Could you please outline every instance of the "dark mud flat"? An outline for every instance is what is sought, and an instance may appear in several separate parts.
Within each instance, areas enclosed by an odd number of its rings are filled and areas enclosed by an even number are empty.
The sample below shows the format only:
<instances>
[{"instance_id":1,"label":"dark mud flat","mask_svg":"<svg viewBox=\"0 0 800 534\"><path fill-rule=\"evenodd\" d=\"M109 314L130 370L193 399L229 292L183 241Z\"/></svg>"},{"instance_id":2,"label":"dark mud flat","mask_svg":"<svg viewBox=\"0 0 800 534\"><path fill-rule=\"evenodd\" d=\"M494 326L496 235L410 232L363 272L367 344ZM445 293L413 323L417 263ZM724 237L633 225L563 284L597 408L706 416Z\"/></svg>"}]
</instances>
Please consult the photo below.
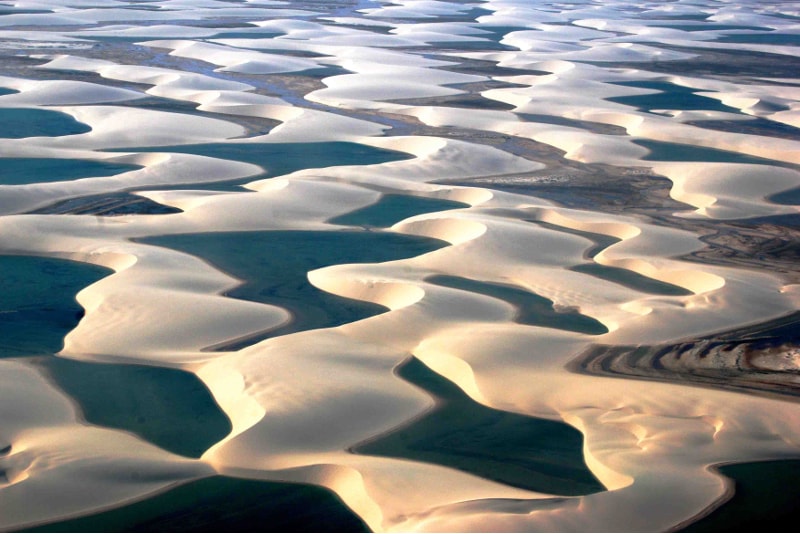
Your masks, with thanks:
<instances>
[{"instance_id":1,"label":"dark mud flat","mask_svg":"<svg viewBox=\"0 0 800 534\"><path fill-rule=\"evenodd\" d=\"M670 215L675 212L691 209L688 205L674 200L669 195L672 184L668 179L655 174L644 168L616 168L599 165L586 166L571 165L553 170L517 176L482 179L441 181L436 183L483 187L546 199L565 207L619 214L627 214L634 212L650 215Z\"/></svg>"},{"instance_id":2,"label":"dark mud flat","mask_svg":"<svg viewBox=\"0 0 800 534\"><path fill-rule=\"evenodd\" d=\"M414 257L449 245L441 240L392 233L355 231L278 231L274 232L233 232L177 235L140 239L145 243L175 249L203 258L218 268L246 282L226 294L230 297L276 305L291 311L293 319L287 326L217 348L221 350L235 350L267 338L310 329L334 327L388 311L385 307L327 293L311 285L306 275L309 271L336 264L359 263L376 263Z\"/></svg>"},{"instance_id":3,"label":"dark mud flat","mask_svg":"<svg viewBox=\"0 0 800 534\"><path fill-rule=\"evenodd\" d=\"M145 197L125 192L96 195L92 195L63 200L27 213L34 214L63 214L108 216L131 215L153 215L178 213L183 210L160 204Z\"/></svg>"},{"instance_id":4,"label":"dark mud flat","mask_svg":"<svg viewBox=\"0 0 800 534\"><path fill-rule=\"evenodd\" d=\"M702 234L701 240L708 246L682 258L687 260L718 265L729 265L773 271L782 275L788 282L797 283L800 279L800 274L797 269L800 259L800 215L784 215L736 221L703 221L695 220L683 227Z\"/></svg>"},{"instance_id":5,"label":"dark mud flat","mask_svg":"<svg viewBox=\"0 0 800 534\"><path fill-rule=\"evenodd\" d=\"M489 408L475 402L455 385L432 371L416 358L411 358L395 370L398 376L427 392L438 402L435 408L419 418L382 436L353 447L354 453L401 458L438 464L454 468L492 480L529 490L565 496L585 495L605 490L586 466L583 457L583 437L580 432L565 423L535 418Z\"/></svg>"},{"instance_id":6,"label":"dark mud flat","mask_svg":"<svg viewBox=\"0 0 800 534\"><path fill-rule=\"evenodd\" d=\"M734 493L731 499L702 519L683 528L679 532L796 532L796 526L798 498L800 491L800 460L775 460L770 461L733 464L717 467L718 471L734 481Z\"/></svg>"},{"instance_id":7,"label":"dark mud flat","mask_svg":"<svg viewBox=\"0 0 800 534\"><path fill-rule=\"evenodd\" d=\"M800 311L788 316L761 324L668 345L611 346L597 345L571 362L568 367L571 371L593 375L691 384L725 389L765 396L796 400L800 395L797 379L800 374L800 368L794 356L800 349Z\"/></svg>"},{"instance_id":8,"label":"dark mud flat","mask_svg":"<svg viewBox=\"0 0 800 534\"><path fill-rule=\"evenodd\" d=\"M596 122L572 119L552 115L523 113L516 113L524 122L550 124L576 128L594 133L605 135L626 135L627 133L624 127Z\"/></svg>"},{"instance_id":9,"label":"dark mud flat","mask_svg":"<svg viewBox=\"0 0 800 534\"><path fill-rule=\"evenodd\" d=\"M800 70L800 57L743 50L721 49L711 50L702 48L684 47L657 43L658 48L696 55L696 57L681 60L655 61L647 63L646 70L675 76L684 75L715 77L733 76L741 83L747 83L747 78L788 78ZM642 63L634 62L614 62L615 68L628 69L642 69ZM755 80L751 83L762 84L764 80ZM602 63L596 62L592 63L602 67Z\"/></svg>"},{"instance_id":10,"label":"dark mud flat","mask_svg":"<svg viewBox=\"0 0 800 534\"><path fill-rule=\"evenodd\" d=\"M714 120L692 121L685 123L687 124L710 130L717 130L727 132L738 133L795 140L800 140L800 128L795 127L788 124L770 120L763 117L751 117L744 120L736 120L724 121Z\"/></svg>"},{"instance_id":11,"label":"dark mud flat","mask_svg":"<svg viewBox=\"0 0 800 534\"><path fill-rule=\"evenodd\" d=\"M54 354L62 349L64 336L77 325L85 312L75 299L75 295L84 288L111 274L111 270L93 265L66 260L28 256L0 256L0 281L4 290L0 304L0 358Z\"/></svg>"},{"instance_id":12,"label":"dark mud flat","mask_svg":"<svg viewBox=\"0 0 800 534\"><path fill-rule=\"evenodd\" d=\"M248 480L221 476L215 476L185 484L145 500L100 513L23 530L23 532L370 532L367 527L336 495L324 488L308 485Z\"/></svg>"},{"instance_id":13,"label":"dark mud flat","mask_svg":"<svg viewBox=\"0 0 800 534\"><path fill-rule=\"evenodd\" d=\"M412 106L445 107L456 108L509 111L515 107L499 101L486 98L476 93L472 94L462 94L422 98L403 98L387 100L387 102L397 103Z\"/></svg>"}]
</instances>

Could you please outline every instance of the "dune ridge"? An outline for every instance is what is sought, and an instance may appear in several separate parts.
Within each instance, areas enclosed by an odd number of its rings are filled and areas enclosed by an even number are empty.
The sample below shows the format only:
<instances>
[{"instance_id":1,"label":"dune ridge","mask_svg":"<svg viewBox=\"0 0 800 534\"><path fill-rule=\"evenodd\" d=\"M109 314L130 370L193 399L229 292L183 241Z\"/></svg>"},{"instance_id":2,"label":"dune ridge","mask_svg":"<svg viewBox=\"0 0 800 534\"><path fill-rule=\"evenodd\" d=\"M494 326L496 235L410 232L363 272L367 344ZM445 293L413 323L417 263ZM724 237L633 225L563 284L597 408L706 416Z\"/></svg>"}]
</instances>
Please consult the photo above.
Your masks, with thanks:
<instances>
[{"instance_id":1,"label":"dune ridge","mask_svg":"<svg viewBox=\"0 0 800 534\"><path fill-rule=\"evenodd\" d=\"M76 294L84 313L54 358L181 369L199 377L231 424L231 432L196 459L173 454L139 436L85 422L74 401L25 356L0 361L0 530L18 530L111 509L213 474L327 487L374 531L662 531L690 523L731 497L731 483L710 468L719 464L799 457L800 427L796 399L777 390L761 396L673 377L575 370L576 359L604 347L672 347L783 319L797 312L800 291L792 273L695 260L708 245L702 224L759 224L797 216L797 204L769 200L800 186L798 139L703 128L704 121L797 126L798 96L791 77L762 65L794 54L792 14L781 18L781 3L739 6L684 3L639 8L626 2L533 5L513 0L483 0L476 6L442 0L408 0L340 6L330 13L272 2L236 5L216 0L159 0L152 6L121 0L103 8L75 0L21 1L0 18L17 63L0 71L0 109L51 109L66 113L91 129L79 134L0 140L0 154L7 162L27 159L80 161L137 166L114 174L0 185L0 253L67 259L108 267L114 272ZM395 432L437 408L437 398L397 373L411 357L485 408L569 425L583 436L583 462L604 490L575 496L515 487L445 464L361 453L358 445ZM334 237L346 231L439 239L441 247L404 259L366 263L339 262L304 273L310 285L329 294L379 305L384 311L342 325L273 335L298 319L285 307L228 295L249 280L236 278L205 258L145 242L156 236L282 231L318 232ZM622 176L649 173L669 180L658 210L606 209L603 183L594 183L598 205L568 207L548 198L543 175L586 173L601 166ZM263 164L181 152L187 146L259 147L349 141L352 158L323 165L307 157L280 174L281 152L271 152ZM332 223L391 195L462 202L464 206L418 213L385 227ZM121 193L136 195L171 211L106 215L30 212L68 200ZM521 307L502 290L547 304L548 321L521 320ZM674 94L692 94L731 108L693 109ZM364 165L362 148L395 151L397 159ZM774 34L788 43L735 43L725 37ZM742 75L729 72L723 52L747 58ZM782 345L786 373L796 369L796 345ZM576 316L602 328L580 330L567 322ZM514 177L536 188L493 187ZM639 279L679 289L658 292Z\"/></svg>"}]
</instances>

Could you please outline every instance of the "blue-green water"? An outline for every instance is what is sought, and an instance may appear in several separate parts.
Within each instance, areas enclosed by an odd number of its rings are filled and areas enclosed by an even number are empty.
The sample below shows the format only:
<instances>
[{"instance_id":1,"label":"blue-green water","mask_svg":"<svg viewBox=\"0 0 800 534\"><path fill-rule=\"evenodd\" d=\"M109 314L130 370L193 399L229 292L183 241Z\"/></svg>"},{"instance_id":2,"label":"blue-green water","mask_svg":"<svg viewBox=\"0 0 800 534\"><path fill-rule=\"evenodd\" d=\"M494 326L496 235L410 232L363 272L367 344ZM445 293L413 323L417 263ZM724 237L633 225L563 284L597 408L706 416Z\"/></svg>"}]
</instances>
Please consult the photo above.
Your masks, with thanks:
<instances>
[{"instance_id":1,"label":"blue-green water","mask_svg":"<svg viewBox=\"0 0 800 534\"><path fill-rule=\"evenodd\" d=\"M559 329L593 335L603 334L608 332L607 328L600 322L592 318L581 314L573 310L555 311L553 301L524 289L508 285L475 280L456 276L436 275L426 279L426 281L443 286L472 292L497 298L505 301L517 308L517 315L515 321L521 324Z\"/></svg>"},{"instance_id":2,"label":"blue-green water","mask_svg":"<svg viewBox=\"0 0 800 534\"><path fill-rule=\"evenodd\" d=\"M730 500L704 518L684 528L681 532L795 532L798 500L800 493L800 460L777 460L771 461L734 464L720 467L719 472L735 481L734 494Z\"/></svg>"},{"instance_id":3,"label":"blue-green water","mask_svg":"<svg viewBox=\"0 0 800 534\"><path fill-rule=\"evenodd\" d=\"M215 476L191 482L136 503L84 517L62 521L26 530L22 532L370 532L362 520L348 509L334 493L318 486L239 479L230 477Z\"/></svg>"},{"instance_id":4,"label":"blue-green water","mask_svg":"<svg viewBox=\"0 0 800 534\"><path fill-rule=\"evenodd\" d=\"M385 307L334 295L318 289L308 281L307 272L330 265L352 263L375 263L419 256L449 244L440 240L387 232L343 231L328 232L310 231L279 231L275 232L237 232L190 234L144 238L142 242L178 250L200 257L220 269L245 282L227 293L228 297L277 305L290 311L293 317L292 322L283 328L224 347L227 351L269 337L305 330L332 327L362 319L388 311Z\"/></svg>"},{"instance_id":5,"label":"blue-green water","mask_svg":"<svg viewBox=\"0 0 800 534\"><path fill-rule=\"evenodd\" d=\"M795 127L788 124L770 120L764 117L749 117L745 120L699 120L688 123L698 126L702 128L770 137L785 138L795 140L800 140L800 128Z\"/></svg>"},{"instance_id":6,"label":"blue-green water","mask_svg":"<svg viewBox=\"0 0 800 534\"><path fill-rule=\"evenodd\" d=\"M783 165L782 162L735 152L699 146L650 140L635 140L634 143L645 148L651 152L641 159L647 161L713 162L778 165Z\"/></svg>"},{"instance_id":7,"label":"blue-green water","mask_svg":"<svg viewBox=\"0 0 800 534\"><path fill-rule=\"evenodd\" d=\"M19 91L8 88L2 87L0 87L0 96L19 93Z\"/></svg>"},{"instance_id":8,"label":"blue-green water","mask_svg":"<svg viewBox=\"0 0 800 534\"><path fill-rule=\"evenodd\" d=\"M790 205L800 205L800 187L781 192L776 194L769 197L768 198L769 201L779 204Z\"/></svg>"},{"instance_id":9,"label":"blue-green water","mask_svg":"<svg viewBox=\"0 0 800 534\"><path fill-rule=\"evenodd\" d=\"M718 42L748 44L760 44L784 46L800 46L800 34L796 34L778 33L773 33L744 34L732 35L726 35L717 39Z\"/></svg>"},{"instance_id":10,"label":"blue-green water","mask_svg":"<svg viewBox=\"0 0 800 534\"><path fill-rule=\"evenodd\" d=\"M592 259L602 251L616 243L622 241L619 238L603 234L578 230L533 219L527 219L526 222L530 222L542 227L557 231L579 236L591 240L593 245L586 249L583 256L587 259Z\"/></svg>"},{"instance_id":11,"label":"blue-green water","mask_svg":"<svg viewBox=\"0 0 800 534\"><path fill-rule=\"evenodd\" d=\"M490 408L475 402L454 384L430 370L416 358L411 358L395 371L399 377L424 390L437 400L436 408L410 423L383 436L353 447L354 453L403 458L440 464L503 483L535 491L571 496L598 492L605 490L585 464L583 456L583 436L579 431L564 423L520 415Z\"/></svg>"},{"instance_id":12,"label":"blue-green water","mask_svg":"<svg viewBox=\"0 0 800 534\"><path fill-rule=\"evenodd\" d=\"M92 130L89 126L78 121L73 117L65 113L50 110L22 108L0 108L0 138L22 138L44 136L55 137L85 133Z\"/></svg>"},{"instance_id":13,"label":"blue-green water","mask_svg":"<svg viewBox=\"0 0 800 534\"><path fill-rule=\"evenodd\" d=\"M142 168L142 166L103 161L76 159L44 158L0 158L0 185L19 185L65 181L84 178L111 176Z\"/></svg>"},{"instance_id":14,"label":"blue-green water","mask_svg":"<svg viewBox=\"0 0 800 534\"><path fill-rule=\"evenodd\" d=\"M696 94L699 90L663 81L632 81L628 82L618 82L613 84L624 86L656 90L660 92L654 94L621 96L608 98L609 101L635 107L642 111L651 112L658 109L677 110L696 110L719 111L741 114L739 109L724 105L719 100Z\"/></svg>"},{"instance_id":15,"label":"blue-green water","mask_svg":"<svg viewBox=\"0 0 800 534\"><path fill-rule=\"evenodd\" d=\"M329 220L330 224L384 228L389 227L407 218L421 214L470 207L464 203L446 200L413 196L409 195L387 194L382 196L376 203L343 215L335 217Z\"/></svg>"},{"instance_id":16,"label":"blue-green water","mask_svg":"<svg viewBox=\"0 0 800 534\"><path fill-rule=\"evenodd\" d=\"M62 350L64 336L77 325L84 312L83 308L75 301L75 296L79 291L110 274L111 270L93 265L59 259L25 256L0 256L0 277L3 293L0 303L0 357L17 357L52 354Z\"/></svg>"},{"instance_id":17,"label":"blue-green water","mask_svg":"<svg viewBox=\"0 0 800 534\"><path fill-rule=\"evenodd\" d=\"M573 271L583 273L639 291L647 293L668 296L676 296L691 295L691 292L681 287L648 277L627 269L602 265L592 262L569 267ZM610 246L621 241L619 238L602 234L577 230L547 223L542 221L530 220L543 227L587 238L591 240L594 244L584 252L584 257L588 260L592 259L598 254Z\"/></svg>"},{"instance_id":18,"label":"blue-green water","mask_svg":"<svg viewBox=\"0 0 800 534\"><path fill-rule=\"evenodd\" d=\"M85 263L34 256L0 256L0 282L4 290L0 304L0 357L21 357L38 356L31 360L61 389L74 399L84 418L91 423L133 432L166 449L182 455L199 457L202 452L225 436L230 430L230 424L205 387L194 375L182 371L131 365L87 363L52 357L63 348L63 338L78 325L84 311L74 297L79 291L110 274L112 270Z\"/></svg>"},{"instance_id":19,"label":"blue-green water","mask_svg":"<svg viewBox=\"0 0 800 534\"><path fill-rule=\"evenodd\" d=\"M765 31L771 29L758 26L739 25L719 24L704 22L700 22L697 24L652 24L651 27L659 27L679 30L688 32L701 31L714 31L737 30L744 30Z\"/></svg>"},{"instance_id":20,"label":"blue-green water","mask_svg":"<svg viewBox=\"0 0 800 534\"><path fill-rule=\"evenodd\" d=\"M217 405L207 388L194 374L173 369L134 365L83 362L51 357L36 359L36 363L57 386L75 401L84 419L92 424L131 432L164 449L180 455L198 458L210 447L225 437L231 430L230 422Z\"/></svg>"},{"instance_id":21,"label":"blue-green water","mask_svg":"<svg viewBox=\"0 0 800 534\"><path fill-rule=\"evenodd\" d=\"M268 177L278 176L305 169L349 165L368 165L408 159L412 158L409 154L347 142L320 142L313 143L216 143L162 147L150 147L128 148L123 152L174 152L200 155L255 164L264 168ZM253 181L251 176L247 181Z\"/></svg>"},{"instance_id":22,"label":"blue-green water","mask_svg":"<svg viewBox=\"0 0 800 534\"><path fill-rule=\"evenodd\" d=\"M668 296L686 296L694 293L681 287L641 275L631 270L592 263L588 263L571 267L570 270L586 274L618 284L645 293Z\"/></svg>"}]
</instances>

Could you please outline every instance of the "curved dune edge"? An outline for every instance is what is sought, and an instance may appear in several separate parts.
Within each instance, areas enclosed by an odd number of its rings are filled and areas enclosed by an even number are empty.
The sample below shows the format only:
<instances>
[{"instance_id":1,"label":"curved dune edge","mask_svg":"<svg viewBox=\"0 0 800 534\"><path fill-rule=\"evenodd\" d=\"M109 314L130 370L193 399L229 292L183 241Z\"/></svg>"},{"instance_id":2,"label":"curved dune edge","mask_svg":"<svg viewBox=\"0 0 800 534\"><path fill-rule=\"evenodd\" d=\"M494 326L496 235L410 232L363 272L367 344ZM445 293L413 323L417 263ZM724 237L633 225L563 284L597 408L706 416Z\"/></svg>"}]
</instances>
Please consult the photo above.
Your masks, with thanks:
<instances>
[{"instance_id":1,"label":"curved dune edge","mask_svg":"<svg viewBox=\"0 0 800 534\"><path fill-rule=\"evenodd\" d=\"M800 173L795 170L764 165L724 164L706 164L701 167L687 163L661 163L653 167L653 171L668 178L674 183L669 195L675 199L697 207L696 212L688 216L703 216L716 219L740 219L785 214L798 214L797 206L783 206L768 202L766 198L774 194L797 187L800 182Z\"/></svg>"},{"instance_id":2,"label":"curved dune edge","mask_svg":"<svg viewBox=\"0 0 800 534\"><path fill-rule=\"evenodd\" d=\"M430 357L426 360L425 356L426 352L416 345L412 346L410 342L413 338L409 339L406 332L412 331L417 333L416 337L418 341L423 341L432 335L436 335L437 331L440 327L436 327L436 322L431 321L431 317L441 317L440 312L437 307L431 308L428 312L420 314L425 309L412 304L396 311L409 316L414 320L403 329L398 330L398 326L403 324L403 318L396 313L392 313L364 322L365 323L370 322L374 325L377 318L382 322L387 321L394 326L390 329L398 333L393 336L394 341L390 342L395 345L398 350L402 350L402 355L406 351L410 351L421 354L422 359L433 366L444 375L460 385L477 400L504 409L509 409L509 405L508 401L499 402L488 397L485 389L486 387L480 377L480 373L476 372L473 365L457 363L463 360L463 356L437 356L434 360ZM224 451L233 448L233 450L239 451L240 446L234 444L243 440L248 441L254 439L251 435L250 428L259 428L265 426L269 428L275 423L267 416L270 412L261 404L265 401L257 402L253 402L254 397L256 399L260 398L265 399L261 394L255 394L251 385L250 390L237 395L235 389L230 392L231 386L217 386L213 380L209 380L209 385L220 403L236 422L235 425L241 433L234 433L230 439L217 447L209 453L209 458L215 458ZM526 234L541 234L541 238L551 233L555 238L559 232L541 230L529 225L525 225L521 223L514 223L507 220L495 221L485 215L477 219L485 221L479 225L480 233L469 240L461 242L462 249L466 246L470 246L475 247L480 241L489 239L483 247L478 247L474 254L485 254L485 247L488 246L488 250L492 250L494 254L509 255L510 249L503 252L503 247L499 245L507 240L507 236L512 236L516 233L523 232ZM450 264L449 260L445 257L450 249L443 249L443 250L427 257L422 259L408 260L399 263L404 263L413 265L417 263L417 269L422 268L424 273L443 269L445 265ZM288 466L301 466L306 464L310 461L303 458L302 454L298 456L296 444L292 444L289 448L292 452L289 457L278 461L277 465L267 464L261 469L272 469L277 468L284 469ZM557 264L568 264L578 260L588 243L584 239L573 236L568 236L564 235L561 239L567 238L565 243L573 243L569 246L574 249L573 255L568 255ZM603 475L604 472L609 473L607 465L607 461L597 460L597 464L593 464L599 475L607 480L607 484L611 487L620 486L628 480L625 476L631 475ZM146 247L140 247L137 255L140 259L136 265L141 269L145 268L138 264L156 261L166 261L168 257L175 261L179 255L163 252L157 254L152 251L148 254L145 254L141 251ZM347 336L351 336L355 335L359 338L364 339L370 339L364 335L369 331L373 331L380 332L385 329L370 327L368 330L355 324L336 329L348 333ZM463 232L463 223L467 223L467 227L473 223L467 219L464 221L449 219L439 219L434 217L432 220L439 225L446 222L444 229L450 232L454 231ZM459 502L459 498L453 497L450 502L442 503L433 516L438 517L443 514L447 521L461 521L466 519L453 519L448 516L447 510L455 509L460 510L460 508L454 503ZM176 364L185 366L190 361L197 361L199 364L199 360L192 360L176 361L173 363L163 359L163 356L153 351L148 357L154 364L157 360L160 365L174 365ZM275 348L282 345L275 339L272 343L262 344L253 348L252 351L254 354L263 347L271 347L270 354L286 354L291 357L291 352L286 352L289 348L283 348L274 352ZM442 519L431 520L426 517L425 521L418 524L414 523L414 528L429 528L423 525L438 525L438 521L446 521ZM325 448L322 449L324 453L315 453L313 462L320 462L320 458L327 458L327 454L333 454ZM254 377L261 375L263 371L259 371L254 375L252 370L241 373L240 376L244 377L248 377L251 382ZM499 315L497 315L499 321L506 321L510 314L508 310L502 310L498 309ZM413 415L419 408L405 412L402 416L398 413L398 423L402 420ZM213 286L207 282L203 282L202 290L208 291L216 289L219 282L215 282ZM412 229L421 221L412 221L401 225L401 229ZM388 375L386 371L400 359L399 355L392 358L382 373ZM289 344L299 343L297 336L289 336L282 342ZM452 309L452 302L448 299L442 301L442 306L441 310ZM243 351L242 356L232 354L230 358L238 359L241 358L243 363L251 360L243 356L248 353ZM346 350L351 350L351 341L344 337L338 344L344 343ZM594 448L590 448L588 455L589 457L602 458L602 455L596 452ZM162 323L153 321L144 327L150 329L157 327L163 327ZM83 323L71 335L71 337L80 336L83 327L89 325ZM376 428L372 428L361 434L362 438L373 434L379 430ZM73 224L78 227L84 225L88 222L84 219L76 219ZM158 281L163 287L170 287L169 278ZM178 219L190 217L192 209L186 215L180 214L171 217ZM496 518L496 513L491 511L492 507L489 505L489 511L485 512L488 517ZM137 296L146 304L147 300L146 296L148 292L144 292ZM191 366L199 369L198 373L202 377L207 377L202 370L202 367L197 367L198 363ZM493 489L492 492L487 493L487 498L494 499L497 494ZM340 450L351 439L343 441L339 446L332 450ZM301 342L300 346L303 350L304 358L307 358L307 348ZM486 315L482 312L478 312L473 320L481 320L477 318ZM385 418L385 414L381 412L381 425L386 424ZM392 272L392 265L381 267L388 272ZM523 413L530 413L531 408L527 407L519 411ZM286 188L279 188L273 191L279 193L286 191ZM387 528L388 523L384 520L381 524L381 528ZM256 439L255 443L262 443L258 437L261 433L256 433ZM221 362L228 360L227 355L217 360ZM541 407L535 410L536 415L541 415ZM89 313L85 321L90 321L93 314ZM275 399L271 399L268 406L274 405ZM349 414L353 413L351 407L344 413ZM64 353L74 356L68 348ZM470 372L458 371L459 368L466 370L473 369ZM384 395L388 389L381 389L381 395ZM130 273L131 281L136 281L132 273ZM637 444L641 441L641 436L635 439ZM530 343L523 343L519 346L530 346ZM230 362L226 362L222 368L227 368ZM114 265L113 261L109 260L105 263ZM446 334L445 338L450 339L454 337ZM463 351L460 348L456 353L460 355ZM86 292L82 292L82 298L86 298ZM412 523L404 523L402 529ZM623 233L634 233L627 229ZM102 352L107 354L113 352L107 350ZM429 324L424 328L419 327L423 324ZM171 325L169 325L169 331L175 328ZM233 456L237 457L242 453L238 452ZM516 241L514 238L508 241L512 243ZM329 354L330 350L325 350L324 354ZM592 435L588 430L584 430L588 435ZM97 283L93 288L99 290ZM182 258L181 263L189 260ZM124 272L133 271L133 267ZM420 401L415 401L412 405L416 405ZM619 469L623 474L626 469ZM169 266L175 268L180 264ZM89 299L89 306L91 309L91 299ZM617 469L611 468L613 472L617 472ZM332 352L341 353L338 349ZM492 246L493 240L498 242ZM375 339L371 343L375 343L379 340ZM370 362L374 355L370 354ZM421 222L426 222L423 216ZM181 283L186 286L186 280ZM124 360L124 354L119 356ZM106 280L113 280L113 276ZM127 321L123 315L123 322ZM492 326L493 330L496 330L496 326ZM271 371L266 374L272 376ZM456 339L464 336L455 336ZM502 380L497 383L506 383ZM385 339L380 341L385 344ZM252 470L252 465L247 468ZM441 237L441 233L435 234ZM435 256L441 256L437 260ZM548 398L545 394L542 398ZM491 223L487 226L486 221ZM467 378L470 376L474 377L471 379ZM280 382L285 384L286 380ZM383 502L382 498L377 500ZM624 225L621 229L627 228ZM513 346L519 343L512 343ZM558 255L554 255L554 260ZM152 259L147 257L152 255ZM496 352L496 348L491 351ZM457 522L452 524L462 524ZM148 250L153 247L147 247ZM98 350L93 352L97 354ZM244 413L244 416L238 414ZM588 425L587 429L592 427ZM563 218L560 222L564 222ZM156 270L154 273L160 272ZM565 380L570 381L566 377ZM223 400L227 398L231 400ZM277 458L281 458L278 454ZM198 207L197 210L202 209Z\"/></svg>"},{"instance_id":3,"label":"curved dune edge","mask_svg":"<svg viewBox=\"0 0 800 534\"><path fill-rule=\"evenodd\" d=\"M544 165L486 145L432 136L381 137L389 127L255 93L250 85L172 69L155 69L60 55L43 68L85 71L112 80L150 85L146 95L190 101L220 118L139 110L110 104L141 98L144 93L82 82L0 79L21 93L0 96L0 106L55 106L92 125L92 132L64 139L8 142L9 155L107 159L96 151L111 147L133 151L113 158L146 166L114 177L7 188L0 211L13 214L81 195L256 176L260 167L187 155L134 154L137 144L237 141L247 132L231 119L235 114L279 122L269 133L246 139L251 143L345 140L406 152L415 158L387 164L308 169L275 179L253 181L245 192L148 191L146 197L184 210L182 214L118 217L9 215L0 219L2 252L58 256L110 266L116 273L78 293L87 315L67 338L62 357L178 367L197 373L232 420L234 431L196 462L176 457L123 433L78 424L69 402L23 362L0 361L11 387L2 389L0 407L26 406L3 420L0 438L13 446L0 460L10 484L0 487L0 518L14 528L137 499L175 483L215 473L318 484L331 488L375 530L524 531L670 530L718 502L729 488L706 467L723 462L796 456L799 424L796 404L675 384L647 383L571 374L564 366L593 343L658 343L758 322L796 311L800 291L773 274L692 263L678 258L702 247L696 235L660 227L635 219L568 210L526 196L428 183L439 180L516 175L544 170ZM414 25L429 18L464 14L469 5L404 0L365 11L358 20L394 31L381 35L304 20L259 20L255 29L274 29L287 38L266 40L298 56L277 56L242 38L199 43L190 39L209 35L204 28L105 26L121 9L4 14L0 26L52 25L54 40L89 32L170 39L145 43L185 58L210 60L218 72L289 73L327 65L345 68L349 74L327 76L307 100L336 108L405 114L428 126L485 130L550 145L577 162L652 168L674 181L673 197L698 208L687 217L736 219L796 213L796 207L774 205L762 199L798 185L798 173L778 165L652 163L636 140L688 143L797 164L798 142L706 130L686 123L694 117L729 119L729 113L648 113L607 99L648 93L612 82L668 78L748 114L796 125L797 110L789 87L663 76L630 67L613 72L602 65L691 58L660 48L660 44L717 49L709 34L648 26L648 18L693 11L686 5L653 6L647 17L600 20L619 6L576 6L568 18L588 17L572 26L556 26L568 13L489 0L478 23L526 28L498 39L517 49L455 55L550 73L543 75L479 76L444 70L456 63L396 48L453 40L464 43L476 38L459 25ZM210 354L205 347L284 324L288 317L283 309L221 297L238 282L191 256L130 241L138 237L203 231L342 230L326 220L374 203L385 192L467 201L471 208L408 218L386 231L442 238L453 245L419 257L376 265L338 265L308 273L311 281L327 291L387 305L389 312L340 327L273 338L236 352ZM567 422L585 434L585 461L609 491L571 499L523 491L435 465L351 454L354 444L391 430L430 409L433 400L392 373L412 354L485 406ZM513 323L515 308L500 299L425 283L433 275L450 275L522 288L602 322L610 331L598 337ZM591 260L691 289L691 296L654 296L568 269L586 261L593 239L526 221L531 219L620 240L594 255ZM456 84L490 82L520 84L479 91L482 97L514 105L514 111L462 110L385 101L466 95ZM186 19L293 16L286 11L208 3L198 10L170 1ZM543 110L555 117L594 121L626 129L627 137L523 120ZM720 21L764 23L762 16L743 9L717 13ZM168 23L172 10L135 11L142 20ZM793 47L758 47L759 52L794 53ZM132 469L146 471L144 482L125 478ZM386 76L404 78L387 94ZM116 122L140 127L134 139Z\"/></svg>"},{"instance_id":4,"label":"curved dune edge","mask_svg":"<svg viewBox=\"0 0 800 534\"><path fill-rule=\"evenodd\" d=\"M23 360L3 360L0 364L2 368L2 404L6 414L0 441L5 449L0 456L0 467L5 479L0 485L3 497L0 501L0 524L4 530L16 530L22 526L109 507L176 484L207 476L213 472L208 465L166 452L128 433L89 425L80 422L72 401L40 376L39 371ZM36 499L40 494L58 494L60 499ZM138 477L130 477L132 471L138 472Z\"/></svg>"}]
</instances>

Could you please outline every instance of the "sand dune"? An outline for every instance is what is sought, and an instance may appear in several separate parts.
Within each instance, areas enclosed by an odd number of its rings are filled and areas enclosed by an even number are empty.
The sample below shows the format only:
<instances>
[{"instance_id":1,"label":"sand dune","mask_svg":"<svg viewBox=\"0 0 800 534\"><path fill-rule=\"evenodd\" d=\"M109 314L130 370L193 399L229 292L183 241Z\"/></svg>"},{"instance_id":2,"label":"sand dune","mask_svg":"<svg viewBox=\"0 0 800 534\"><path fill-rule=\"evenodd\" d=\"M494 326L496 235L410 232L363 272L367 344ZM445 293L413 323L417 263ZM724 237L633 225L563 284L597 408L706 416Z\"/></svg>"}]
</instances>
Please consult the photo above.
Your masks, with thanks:
<instances>
[{"instance_id":1,"label":"sand dune","mask_svg":"<svg viewBox=\"0 0 800 534\"><path fill-rule=\"evenodd\" d=\"M0 71L0 113L50 112L80 129L27 136L0 135L4 172L0 185L0 273L9 284L0 315L16 318L31 312L20 295L33 292L1 261L11 255L71 260L110 268L112 272L74 295L82 310L57 353L13 357L0 361L0 530L18 530L140 501L176 485L215 475L323 486L375 531L658 531L675 529L720 506L735 489L712 465L798 457L800 411L792 395L762 384L746 391L669 375L595 373L584 361L598 350L684 346L696 340L785 336L780 360L786 373L796 372L796 339L787 333L800 300L796 273L790 271L798 175L798 96L791 72L797 29L781 3L737 6L681 2L640 7L624 2L535 5L518 0L365 2L338 6L211 0L159 0L155 3L40 0L5 6L0 21L6 65ZM42 359L189 372L230 422L230 431L189 458L162 448L145 435L92 423ZM563 485L507 478L517 464ZM749 239L757 253L737 263L738 243ZM177 245L180 239L198 246L186 253Z\"/></svg>"}]
</instances>

